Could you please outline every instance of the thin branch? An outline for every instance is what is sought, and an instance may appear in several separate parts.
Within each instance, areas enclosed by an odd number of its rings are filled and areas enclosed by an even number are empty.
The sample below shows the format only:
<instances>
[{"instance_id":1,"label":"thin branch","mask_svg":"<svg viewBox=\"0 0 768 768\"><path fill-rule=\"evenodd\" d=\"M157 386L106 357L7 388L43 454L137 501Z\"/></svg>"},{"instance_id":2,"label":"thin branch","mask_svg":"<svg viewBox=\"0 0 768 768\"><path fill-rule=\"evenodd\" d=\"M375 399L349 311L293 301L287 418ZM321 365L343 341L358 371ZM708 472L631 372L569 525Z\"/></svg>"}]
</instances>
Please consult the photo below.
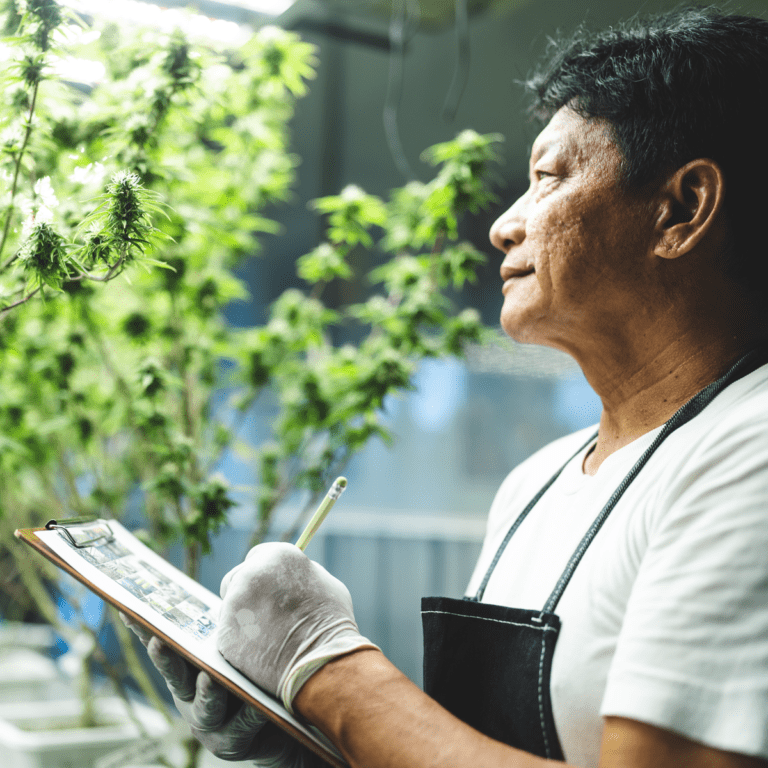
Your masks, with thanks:
<instances>
[{"instance_id":1,"label":"thin branch","mask_svg":"<svg viewBox=\"0 0 768 768\"><path fill-rule=\"evenodd\" d=\"M326 282L321 280L315 283L310 294L310 299L319 300L327 284Z\"/></svg>"},{"instance_id":2,"label":"thin branch","mask_svg":"<svg viewBox=\"0 0 768 768\"><path fill-rule=\"evenodd\" d=\"M321 497L326 491L323 489L312 494L312 495L302 511L297 516L292 526L281 537L283 541L293 541L298 535L317 505ZM328 474L335 476L342 472L348 463L351 457L351 453L348 449L346 454L333 465L333 471Z\"/></svg>"},{"instance_id":3,"label":"thin branch","mask_svg":"<svg viewBox=\"0 0 768 768\"><path fill-rule=\"evenodd\" d=\"M120 274L126 258L123 256L111 267L106 275L100 277L87 273L80 273L75 276L67 278L68 282L76 282L84 280L105 283L110 281ZM13 303L0 308L0 321L8 313L15 308L29 302L41 289L40 285L23 298ZM10 260L6 266L10 265L13 260Z\"/></svg>"},{"instance_id":4,"label":"thin branch","mask_svg":"<svg viewBox=\"0 0 768 768\"><path fill-rule=\"evenodd\" d=\"M121 677L115 668L109 661L99 642L98 636L94 630L81 621L81 628L86 631L92 636L94 643L94 647L92 653L92 658L101 665L113 685L115 690L125 704L127 714L133 723L137 728L141 736L145 738L149 736L146 727L137 715L129 696L125 685ZM87 678L90 680L90 673Z\"/></svg>"},{"instance_id":5,"label":"thin branch","mask_svg":"<svg viewBox=\"0 0 768 768\"><path fill-rule=\"evenodd\" d=\"M4 307L0 308L0 320L8 313L13 309L28 302L30 300L42 289L39 285L38 288L35 289L25 297L22 299Z\"/></svg>"},{"instance_id":6,"label":"thin branch","mask_svg":"<svg viewBox=\"0 0 768 768\"><path fill-rule=\"evenodd\" d=\"M84 279L95 282L100 282L105 283L110 281L116 277L121 273L127 257L123 254L114 265L110 267L106 275L100 277L87 273L82 273L82 275L73 279L80 280Z\"/></svg>"},{"instance_id":7,"label":"thin branch","mask_svg":"<svg viewBox=\"0 0 768 768\"><path fill-rule=\"evenodd\" d=\"M106 283L118 276L121 272L127 259L127 254L123 253L113 265L107 264L108 270L105 276L97 276L91 273L84 271L67 278L67 282L79 282L85 280Z\"/></svg>"},{"instance_id":8,"label":"thin branch","mask_svg":"<svg viewBox=\"0 0 768 768\"><path fill-rule=\"evenodd\" d=\"M441 229L436 236L434 244L430 254L430 281L432 289L435 291L439 290L438 281L439 276L438 273L439 260L438 255L442 249L446 235L446 229Z\"/></svg>"},{"instance_id":9,"label":"thin branch","mask_svg":"<svg viewBox=\"0 0 768 768\"><path fill-rule=\"evenodd\" d=\"M112 376L117 386L118 390L125 400L130 410L133 415L134 397L130 387L113 362L103 338L100 327L93 320L89 311L83 312L83 319L96 342L102 361L106 369Z\"/></svg>"},{"instance_id":10,"label":"thin branch","mask_svg":"<svg viewBox=\"0 0 768 768\"><path fill-rule=\"evenodd\" d=\"M5 264L0 267L0 274L3 273L11 266L16 262L19 257L18 250Z\"/></svg>"},{"instance_id":11,"label":"thin branch","mask_svg":"<svg viewBox=\"0 0 768 768\"><path fill-rule=\"evenodd\" d=\"M275 508L283 502L292 488L292 482L285 481L278 490L266 515L259 520L259 524L251 537L249 544L249 549L263 541L269 528L272 514Z\"/></svg>"},{"instance_id":12,"label":"thin branch","mask_svg":"<svg viewBox=\"0 0 768 768\"><path fill-rule=\"evenodd\" d=\"M230 428L231 437L225 444L221 446L214 456L211 457L204 467L203 471L205 476L211 473L214 467L218 465L225 453L233 447L246 420L250 409L252 407L264 388L262 386L250 395L246 402L238 409L238 414L235 418Z\"/></svg>"},{"instance_id":13,"label":"thin branch","mask_svg":"<svg viewBox=\"0 0 768 768\"><path fill-rule=\"evenodd\" d=\"M81 493L77 487L76 480L71 467L67 461L64 453L62 450L58 455L58 462L60 471L69 491L70 497L67 504L81 512L85 512L86 508Z\"/></svg>"}]
</instances>

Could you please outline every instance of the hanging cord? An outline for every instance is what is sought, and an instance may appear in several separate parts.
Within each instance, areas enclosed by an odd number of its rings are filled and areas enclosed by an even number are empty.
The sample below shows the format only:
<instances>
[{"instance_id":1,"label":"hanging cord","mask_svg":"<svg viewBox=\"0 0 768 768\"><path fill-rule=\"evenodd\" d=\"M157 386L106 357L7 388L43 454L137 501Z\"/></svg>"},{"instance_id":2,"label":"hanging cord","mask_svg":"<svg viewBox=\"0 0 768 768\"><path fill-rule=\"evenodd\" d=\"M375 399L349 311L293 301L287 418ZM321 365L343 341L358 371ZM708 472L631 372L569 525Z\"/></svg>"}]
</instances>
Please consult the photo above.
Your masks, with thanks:
<instances>
[{"instance_id":1,"label":"hanging cord","mask_svg":"<svg viewBox=\"0 0 768 768\"><path fill-rule=\"evenodd\" d=\"M442 112L443 119L447 122L453 122L468 81L470 62L470 39L469 34L467 0L455 0L455 25L457 49L457 59L452 82Z\"/></svg>"},{"instance_id":2,"label":"hanging cord","mask_svg":"<svg viewBox=\"0 0 768 768\"><path fill-rule=\"evenodd\" d=\"M390 55L389 62L389 72L383 118L386 140L396 166L406 180L413 180L415 176L404 153L400 139L398 123L398 114L404 77L404 65L406 41L406 27L408 21L419 15L413 13L413 0L393 0L392 13L389 29Z\"/></svg>"}]
</instances>

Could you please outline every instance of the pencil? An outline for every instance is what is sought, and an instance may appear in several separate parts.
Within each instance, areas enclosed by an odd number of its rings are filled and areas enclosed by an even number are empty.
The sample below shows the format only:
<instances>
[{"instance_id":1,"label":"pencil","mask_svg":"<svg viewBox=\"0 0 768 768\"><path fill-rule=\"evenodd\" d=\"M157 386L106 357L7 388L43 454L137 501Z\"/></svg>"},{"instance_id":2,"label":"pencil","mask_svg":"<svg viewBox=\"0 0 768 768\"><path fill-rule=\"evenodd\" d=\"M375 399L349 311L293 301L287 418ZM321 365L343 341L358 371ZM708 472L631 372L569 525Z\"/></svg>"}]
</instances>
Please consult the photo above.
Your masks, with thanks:
<instances>
[{"instance_id":1,"label":"pencil","mask_svg":"<svg viewBox=\"0 0 768 768\"><path fill-rule=\"evenodd\" d=\"M309 543L328 513L347 485L347 479L344 477L338 477L329 490L297 541L296 546L303 551Z\"/></svg>"}]
</instances>

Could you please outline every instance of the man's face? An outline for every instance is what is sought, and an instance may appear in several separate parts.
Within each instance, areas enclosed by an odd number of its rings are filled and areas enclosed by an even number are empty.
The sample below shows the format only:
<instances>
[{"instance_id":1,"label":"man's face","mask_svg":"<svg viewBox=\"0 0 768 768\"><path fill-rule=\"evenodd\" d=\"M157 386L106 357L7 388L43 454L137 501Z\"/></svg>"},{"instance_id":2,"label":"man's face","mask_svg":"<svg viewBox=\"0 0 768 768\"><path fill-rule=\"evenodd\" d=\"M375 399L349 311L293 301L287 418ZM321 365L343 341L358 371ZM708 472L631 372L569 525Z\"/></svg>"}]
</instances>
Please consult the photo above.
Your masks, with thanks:
<instances>
[{"instance_id":1,"label":"man's face","mask_svg":"<svg viewBox=\"0 0 768 768\"><path fill-rule=\"evenodd\" d=\"M560 109L537 138L531 152L529 190L493 224L490 234L492 243L506 254L501 266L504 300L500 318L503 329L518 341L548 345L574 352L586 343L596 344L606 334L613 335L636 316L653 285L652 262L649 256L654 227L651 200L621 191L616 180L621 156L604 123L585 120L568 108Z\"/></svg>"}]
</instances>

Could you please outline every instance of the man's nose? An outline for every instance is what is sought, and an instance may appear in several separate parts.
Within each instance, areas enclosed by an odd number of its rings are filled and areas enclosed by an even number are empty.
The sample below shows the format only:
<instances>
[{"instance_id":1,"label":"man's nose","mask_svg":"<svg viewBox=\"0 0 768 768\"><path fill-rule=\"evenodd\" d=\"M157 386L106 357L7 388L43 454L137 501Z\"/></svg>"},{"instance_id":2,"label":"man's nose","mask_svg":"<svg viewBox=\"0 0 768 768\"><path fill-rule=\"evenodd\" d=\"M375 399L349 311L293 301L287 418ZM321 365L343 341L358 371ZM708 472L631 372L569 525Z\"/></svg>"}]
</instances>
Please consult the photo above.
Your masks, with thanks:
<instances>
[{"instance_id":1,"label":"man's nose","mask_svg":"<svg viewBox=\"0 0 768 768\"><path fill-rule=\"evenodd\" d=\"M489 233L490 240L494 247L506 254L513 245L519 245L525 237L525 222L523 214L524 196L516 201L513 205L494 222Z\"/></svg>"}]
</instances>

